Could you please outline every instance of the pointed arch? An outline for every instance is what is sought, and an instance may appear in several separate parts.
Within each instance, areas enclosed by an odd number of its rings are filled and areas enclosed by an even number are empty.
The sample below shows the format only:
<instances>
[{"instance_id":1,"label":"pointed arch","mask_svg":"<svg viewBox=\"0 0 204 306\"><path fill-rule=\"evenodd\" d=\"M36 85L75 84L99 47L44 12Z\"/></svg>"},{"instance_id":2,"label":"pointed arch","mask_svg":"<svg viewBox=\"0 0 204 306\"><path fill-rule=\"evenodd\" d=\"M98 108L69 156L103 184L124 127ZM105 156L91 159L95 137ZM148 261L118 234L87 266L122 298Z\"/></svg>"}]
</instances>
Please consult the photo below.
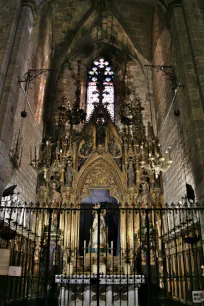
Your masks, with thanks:
<instances>
[{"instance_id":1,"label":"pointed arch","mask_svg":"<svg viewBox=\"0 0 204 306\"><path fill-rule=\"evenodd\" d=\"M126 30L112 10L107 10L107 14L112 17L112 22L116 30L116 32L109 34L104 27L103 19L101 23L98 13L98 11L91 8L86 14L81 21L79 26L75 33L70 40L66 45L64 51L61 55L57 60L56 64L59 71L62 64L66 58L69 59L80 49L79 46L83 43L81 42L87 43L87 41L91 41L94 43L98 42L108 44L120 50L127 49L132 58L136 60L139 64L141 68L146 64L150 63L141 53L138 46L135 46Z\"/></svg>"},{"instance_id":2,"label":"pointed arch","mask_svg":"<svg viewBox=\"0 0 204 306\"><path fill-rule=\"evenodd\" d=\"M124 192L124 179L118 167L111 161L108 153L101 156L97 155L99 154L94 154L90 159L84 166L79 173L77 180L76 178L76 183L77 201L80 203L82 199L89 195L89 189L100 188L104 189L109 189L111 196L116 198L118 202L121 202Z\"/></svg>"}]
</instances>

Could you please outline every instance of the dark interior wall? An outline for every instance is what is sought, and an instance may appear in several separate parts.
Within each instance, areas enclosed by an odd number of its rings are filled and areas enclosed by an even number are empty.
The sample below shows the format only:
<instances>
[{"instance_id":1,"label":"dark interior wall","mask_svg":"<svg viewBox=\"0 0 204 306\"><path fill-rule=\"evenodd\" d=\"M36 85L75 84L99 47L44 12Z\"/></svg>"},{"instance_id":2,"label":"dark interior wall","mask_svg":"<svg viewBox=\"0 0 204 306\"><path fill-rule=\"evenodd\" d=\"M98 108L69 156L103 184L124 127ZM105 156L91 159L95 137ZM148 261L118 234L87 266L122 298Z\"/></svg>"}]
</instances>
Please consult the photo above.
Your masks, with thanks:
<instances>
[{"instance_id":1,"label":"dark interior wall","mask_svg":"<svg viewBox=\"0 0 204 306\"><path fill-rule=\"evenodd\" d=\"M188 38L183 10L183 6L168 7L165 10L164 6L158 5L155 9L154 15L153 40L153 63L156 65L174 65L175 71L180 83L186 85L178 89L176 100L172 103L175 92L171 88L171 83L163 73L154 71L153 76L153 83L155 98L155 107L159 138L164 150L171 146L173 165L164 176L164 194L166 202L179 201L181 197L186 195L186 183L191 184L196 191L196 197L201 199L203 195L201 186L203 178L203 159L199 151L203 142L201 132L203 129L203 113L199 96L199 85L196 81L196 77L195 70L193 66L193 59ZM175 116L174 111L180 109L180 116Z\"/></svg>"},{"instance_id":2,"label":"dark interior wall","mask_svg":"<svg viewBox=\"0 0 204 306\"><path fill-rule=\"evenodd\" d=\"M129 35L133 43L144 56L146 58L150 61L152 56L151 43L151 37L152 15L153 13L152 8L152 1L150 0L148 4L141 1L121 0L122 1L112 0L112 4L114 11L123 24Z\"/></svg>"},{"instance_id":3,"label":"dark interior wall","mask_svg":"<svg viewBox=\"0 0 204 306\"><path fill-rule=\"evenodd\" d=\"M49 68L50 62L51 38L50 40L51 28L49 17L49 10L45 5L37 17L30 7L20 6L19 19L12 47L11 54L0 106L1 120L0 126L1 144L0 170L1 193L5 187L12 185L17 185L16 191L20 193L20 200L35 201L35 190L37 174L29 165L30 161L30 148L34 151L34 147L39 145L42 139L43 123L43 104L46 81L46 76L35 80L27 92L27 103L23 90L25 87L25 83L18 83L19 80L24 80L25 73L30 69ZM20 155L17 159L17 166L12 159L15 154ZM21 113L24 109L27 114L26 118L21 118ZM44 22L40 26L41 16L42 12ZM10 1L7 7L10 8Z\"/></svg>"}]
</instances>

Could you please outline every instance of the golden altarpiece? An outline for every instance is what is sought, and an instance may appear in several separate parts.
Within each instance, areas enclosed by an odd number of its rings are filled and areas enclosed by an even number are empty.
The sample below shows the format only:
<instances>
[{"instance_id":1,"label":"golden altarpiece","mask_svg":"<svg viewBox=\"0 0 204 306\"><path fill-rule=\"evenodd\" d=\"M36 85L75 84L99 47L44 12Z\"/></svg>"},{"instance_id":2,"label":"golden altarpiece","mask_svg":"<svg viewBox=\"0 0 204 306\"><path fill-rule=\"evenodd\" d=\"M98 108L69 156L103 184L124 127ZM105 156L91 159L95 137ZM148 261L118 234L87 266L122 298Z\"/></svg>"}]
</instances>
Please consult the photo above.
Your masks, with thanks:
<instances>
[{"instance_id":1,"label":"golden altarpiece","mask_svg":"<svg viewBox=\"0 0 204 306\"><path fill-rule=\"evenodd\" d=\"M77 138L72 127L63 120L65 108L61 107L58 116L58 125L56 146L48 137L41 146L39 161L34 161L39 170L37 194L37 207L41 208L49 206L52 210L50 225L50 235L48 230L49 224L48 216L44 216L43 213L39 214L36 226L40 229L39 238L44 234L45 240L50 238L50 244L56 252L56 245L59 249L63 258L59 277L55 276L58 283L65 277L72 277L82 275L111 275L114 280L114 275L137 276L136 265L136 256L141 244L141 235L145 236L146 222L145 210L163 206L163 195L160 174L155 175L149 164L154 162L153 155L161 159L160 147L149 124L147 136L143 122L141 100L136 96L134 103L134 125L125 125L122 131L115 125L107 108L102 102L102 97L95 107L89 119L85 124L80 134ZM104 204L103 200L99 199L98 203L94 203L83 205L83 201L88 197L93 190L108 190L110 197L114 199L115 206L109 207L109 203ZM80 231L82 210L88 210L91 206L92 214L88 238L81 242ZM117 242L109 241L108 229L106 214L118 214L118 237ZM149 229L151 233L156 233L159 220L159 217L149 219ZM36 252L35 260L37 274L40 263L39 253ZM150 251L156 253L158 264L161 259L155 245L155 249ZM144 280L142 275L138 275L138 287ZM142 266L147 265L147 259L144 251ZM155 265L154 256L150 255L150 264ZM123 109L124 117L130 109ZM143 209L143 213L139 214L137 209ZM162 274L162 263L159 268ZM82 224L86 229L86 221ZM168 161L170 166L171 162L168 155ZM80 244L82 251L80 255Z\"/></svg>"},{"instance_id":2,"label":"golden altarpiece","mask_svg":"<svg viewBox=\"0 0 204 306\"><path fill-rule=\"evenodd\" d=\"M47 258L52 266L59 267L55 271L55 279L58 284L68 283L73 284L80 283L78 278L84 278L80 282L84 285L92 278L109 276L109 285L117 283L115 276L124 276L123 284L137 284L133 290L138 290L139 285L144 282L145 267L149 265L156 266L162 275L162 258L159 250L162 246L158 238L156 243L157 228L161 221L159 214L152 217L147 209L161 208L163 204L163 193L160 172L163 168L167 169L171 165L170 152L166 152L165 158L161 156L161 150L150 123L146 130L143 122L141 100L138 96L134 101L127 103L124 98L120 113L123 129L119 128L114 122L108 108L109 103L105 103L106 88L111 84L111 73L110 69L106 71L104 60L100 59L97 64L102 68L97 72L93 68L92 73L97 75L91 78L97 82L98 100L83 127L79 134L73 125L79 124L85 118L83 110L79 109L80 101L80 86L78 85L76 93L76 99L73 109L67 109L62 104L56 117L56 130L55 141L48 137L43 142L41 146L38 160L31 157L31 164L38 169L37 206L39 210L36 219L35 228L39 229L37 246L35 254L35 270L38 275L42 259L42 249L40 249L40 242L43 236L44 243L50 245L50 253ZM69 291L64 284L60 295L63 306L69 302ZM95 192L106 191L109 195L110 203L102 197L96 198L92 203L91 194ZM138 294L133 294L134 304L138 306ZM43 208L50 208L50 214L43 214ZM137 259L139 253L141 260L139 270ZM103 79L105 73L109 73L109 78ZM115 223L115 231L111 228L111 223ZM147 241L147 231L152 239ZM90 199L87 204L86 198ZM101 284L105 281L100 279Z\"/></svg>"}]
</instances>

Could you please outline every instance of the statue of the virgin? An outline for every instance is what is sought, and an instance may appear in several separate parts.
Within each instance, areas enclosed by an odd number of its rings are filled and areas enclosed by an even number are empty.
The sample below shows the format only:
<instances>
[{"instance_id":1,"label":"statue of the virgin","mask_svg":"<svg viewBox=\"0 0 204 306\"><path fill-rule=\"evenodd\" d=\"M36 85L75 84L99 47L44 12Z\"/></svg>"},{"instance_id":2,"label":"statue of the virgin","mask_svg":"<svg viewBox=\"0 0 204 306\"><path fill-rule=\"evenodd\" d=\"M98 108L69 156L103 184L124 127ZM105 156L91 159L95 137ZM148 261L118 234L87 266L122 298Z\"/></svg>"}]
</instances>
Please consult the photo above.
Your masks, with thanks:
<instances>
[{"instance_id":1,"label":"statue of the virgin","mask_svg":"<svg viewBox=\"0 0 204 306\"><path fill-rule=\"evenodd\" d=\"M105 214L105 211L102 210L100 213L100 226L99 223L99 217L97 211L94 211L94 215L95 214L93 223L91 231L91 239L90 244L92 248L92 251L94 248L94 250L98 248L98 244L99 246L99 248L102 249L106 248L107 244L107 237L106 239L107 230L104 218ZM100 231L99 235L98 236L98 231ZM98 237L99 239L99 244L98 241Z\"/></svg>"}]
</instances>

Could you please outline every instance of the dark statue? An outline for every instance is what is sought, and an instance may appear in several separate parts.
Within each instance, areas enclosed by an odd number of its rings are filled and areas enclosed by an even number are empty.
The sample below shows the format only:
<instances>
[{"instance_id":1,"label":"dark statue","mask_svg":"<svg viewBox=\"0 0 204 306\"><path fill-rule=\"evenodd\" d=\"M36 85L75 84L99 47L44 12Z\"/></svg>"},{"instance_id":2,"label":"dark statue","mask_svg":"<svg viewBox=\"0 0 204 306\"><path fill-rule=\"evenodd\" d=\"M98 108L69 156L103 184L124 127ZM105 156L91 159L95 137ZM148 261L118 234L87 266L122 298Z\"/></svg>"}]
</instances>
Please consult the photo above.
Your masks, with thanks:
<instances>
[{"instance_id":1,"label":"dark statue","mask_svg":"<svg viewBox=\"0 0 204 306\"><path fill-rule=\"evenodd\" d=\"M112 156L115 157L119 155L120 155L120 151L117 146L114 142L110 143L109 144L109 151Z\"/></svg>"},{"instance_id":2,"label":"dark statue","mask_svg":"<svg viewBox=\"0 0 204 306\"><path fill-rule=\"evenodd\" d=\"M130 160L129 163L128 170L127 168L128 180L128 187L133 187L135 184L135 172L133 162L133 160Z\"/></svg>"},{"instance_id":3,"label":"dark statue","mask_svg":"<svg viewBox=\"0 0 204 306\"><path fill-rule=\"evenodd\" d=\"M72 186L73 175L73 171L72 162L70 159L67 164L67 169L65 175L65 186L70 187Z\"/></svg>"},{"instance_id":4,"label":"dark statue","mask_svg":"<svg viewBox=\"0 0 204 306\"><path fill-rule=\"evenodd\" d=\"M97 146L100 145L105 145L106 129L104 125L97 125L96 130L97 136L96 138Z\"/></svg>"},{"instance_id":5,"label":"dark statue","mask_svg":"<svg viewBox=\"0 0 204 306\"><path fill-rule=\"evenodd\" d=\"M151 196L150 197L149 184L146 182L144 182L140 184L140 190L139 194L137 198L137 203L138 203L140 207L145 208L151 207L153 203Z\"/></svg>"}]
</instances>

